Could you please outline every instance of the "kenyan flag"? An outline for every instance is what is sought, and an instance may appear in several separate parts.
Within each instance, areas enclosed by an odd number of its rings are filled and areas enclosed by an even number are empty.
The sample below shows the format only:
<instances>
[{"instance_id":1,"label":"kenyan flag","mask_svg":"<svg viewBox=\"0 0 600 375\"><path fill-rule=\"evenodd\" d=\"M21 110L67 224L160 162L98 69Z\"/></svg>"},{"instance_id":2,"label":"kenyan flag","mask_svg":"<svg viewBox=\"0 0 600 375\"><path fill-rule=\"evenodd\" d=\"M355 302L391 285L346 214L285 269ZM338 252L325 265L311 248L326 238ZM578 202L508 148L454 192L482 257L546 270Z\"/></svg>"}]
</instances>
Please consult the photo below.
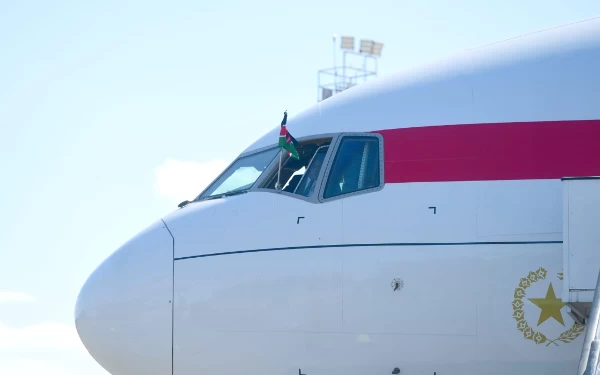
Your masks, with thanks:
<instances>
[{"instance_id":1,"label":"kenyan flag","mask_svg":"<svg viewBox=\"0 0 600 375\"><path fill-rule=\"evenodd\" d=\"M279 137L279 146L286 150L290 156L296 159L299 159L299 156L296 147L298 144L297 140L288 132L286 126L282 124Z\"/></svg>"},{"instance_id":2,"label":"kenyan flag","mask_svg":"<svg viewBox=\"0 0 600 375\"><path fill-rule=\"evenodd\" d=\"M281 123L281 128L279 138L279 146L288 151L289 156L296 158L294 159L299 159L299 156L296 147L300 146L299 145L298 141L288 132L286 127L287 119L287 112L288 111L284 112L284 117Z\"/></svg>"}]
</instances>

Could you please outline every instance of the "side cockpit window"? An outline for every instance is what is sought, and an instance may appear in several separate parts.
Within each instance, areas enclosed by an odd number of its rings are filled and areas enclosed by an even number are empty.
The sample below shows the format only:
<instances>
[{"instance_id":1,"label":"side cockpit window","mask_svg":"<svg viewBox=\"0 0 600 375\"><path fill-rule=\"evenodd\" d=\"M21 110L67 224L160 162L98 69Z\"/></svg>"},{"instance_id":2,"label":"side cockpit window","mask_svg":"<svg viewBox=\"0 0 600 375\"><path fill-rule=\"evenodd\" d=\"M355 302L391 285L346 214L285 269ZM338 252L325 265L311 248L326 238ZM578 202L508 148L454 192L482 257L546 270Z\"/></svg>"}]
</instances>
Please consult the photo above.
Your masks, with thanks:
<instances>
[{"instance_id":1,"label":"side cockpit window","mask_svg":"<svg viewBox=\"0 0 600 375\"><path fill-rule=\"evenodd\" d=\"M298 194L305 197L311 197L318 186L316 184L325 159L331 138L320 138L303 141L302 140L297 148L299 159L291 158L287 152L277 156L277 162L274 162L266 177L262 181L260 188L281 190L293 194ZM279 166L279 160L281 157L281 169Z\"/></svg>"},{"instance_id":2,"label":"side cockpit window","mask_svg":"<svg viewBox=\"0 0 600 375\"><path fill-rule=\"evenodd\" d=\"M331 198L347 194L365 191L378 188L382 185L381 150L379 137L374 136L344 136L341 140L328 175L327 180L323 194L324 199Z\"/></svg>"},{"instance_id":3,"label":"side cockpit window","mask_svg":"<svg viewBox=\"0 0 600 375\"><path fill-rule=\"evenodd\" d=\"M295 193L303 196L308 197L312 196L317 186L317 181L321 170L324 163L327 152L329 146L322 146L317 150L309 164L307 169L294 191Z\"/></svg>"}]
</instances>

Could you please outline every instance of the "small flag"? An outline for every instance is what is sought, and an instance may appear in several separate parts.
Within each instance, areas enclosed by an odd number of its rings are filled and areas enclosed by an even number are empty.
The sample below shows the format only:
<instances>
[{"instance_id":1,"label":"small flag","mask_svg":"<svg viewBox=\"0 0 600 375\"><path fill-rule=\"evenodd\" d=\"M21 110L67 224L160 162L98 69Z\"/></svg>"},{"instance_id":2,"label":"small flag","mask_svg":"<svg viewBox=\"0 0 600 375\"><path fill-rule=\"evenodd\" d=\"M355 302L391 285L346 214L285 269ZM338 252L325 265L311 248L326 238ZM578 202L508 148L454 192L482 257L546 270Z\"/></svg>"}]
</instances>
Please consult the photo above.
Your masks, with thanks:
<instances>
[{"instance_id":1,"label":"small flag","mask_svg":"<svg viewBox=\"0 0 600 375\"><path fill-rule=\"evenodd\" d=\"M299 160L299 156L296 147L299 147L299 143L289 132L286 127L287 117L287 110L284 114L284 117L281 124L281 128L279 138L279 146L287 151L289 156Z\"/></svg>"}]
</instances>

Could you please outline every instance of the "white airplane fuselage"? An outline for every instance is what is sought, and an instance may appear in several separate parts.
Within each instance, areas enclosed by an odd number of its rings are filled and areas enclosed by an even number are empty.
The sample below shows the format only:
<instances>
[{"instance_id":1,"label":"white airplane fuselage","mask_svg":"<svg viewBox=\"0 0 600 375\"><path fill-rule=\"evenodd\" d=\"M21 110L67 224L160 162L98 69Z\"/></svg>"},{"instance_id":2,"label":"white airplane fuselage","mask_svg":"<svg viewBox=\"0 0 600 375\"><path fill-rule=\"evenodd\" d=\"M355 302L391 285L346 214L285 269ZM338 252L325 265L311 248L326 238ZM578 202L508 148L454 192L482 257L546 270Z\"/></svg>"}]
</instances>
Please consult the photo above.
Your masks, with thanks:
<instances>
[{"instance_id":1,"label":"white airplane fuselage","mask_svg":"<svg viewBox=\"0 0 600 375\"><path fill-rule=\"evenodd\" d=\"M335 375L392 374L397 367L401 374L563 374L576 372L586 327L574 323L561 299L563 270L563 177L600 175L600 19L472 50L439 64L366 83L328 99L290 120L286 127L307 150L317 138L324 156L314 192L309 197L268 187L269 175L279 166L278 127L252 144L237 160L265 154L268 165L241 195L209 196L210 186L193 202L159 220L118 249L94 271L82 289L75 311L78 333L92 356L111 374L278 374ZM346 143L355 140L363 152L354 175L349 171L339 183L341 193L328 198L328 190Z\"/></svg>"}]
</instances>

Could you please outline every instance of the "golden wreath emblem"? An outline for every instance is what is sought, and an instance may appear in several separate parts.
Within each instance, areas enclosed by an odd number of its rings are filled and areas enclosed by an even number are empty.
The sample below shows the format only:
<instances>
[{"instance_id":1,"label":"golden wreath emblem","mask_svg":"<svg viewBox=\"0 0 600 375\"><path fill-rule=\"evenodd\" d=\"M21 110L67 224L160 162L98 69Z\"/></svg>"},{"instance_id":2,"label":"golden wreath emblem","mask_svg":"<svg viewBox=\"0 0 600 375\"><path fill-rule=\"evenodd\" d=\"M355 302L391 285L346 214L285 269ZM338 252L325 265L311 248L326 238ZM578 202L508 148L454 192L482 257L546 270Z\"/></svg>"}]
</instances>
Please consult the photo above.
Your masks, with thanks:
<instances>
[{"instance_id":1,"label":"golden wreath emblem","mask_svg":"<svg viewBox=\"0 0 600 375\"><path fill-rule=\"evenodd\" d=\"M521 300L526 296L526 290L533 284L546 278L547 272L542 266L538 270L529 272L527 277L520 279L519 285L515 288L514 295L514 299L512 303L513 309L513 317L517 323L517 327L523 334L525 339L531 340L537 344L542 344L546 343L546 347L553 343L558 347L558 342L569 343L576 339L585 329L585 325L574 323L570 328L560 334L557 338L549 339L542 333L531 328L525 318L523 307L525 303ZM563 280L563 274L558 272L558 279Z\"/></svg>"}]
</instances>

